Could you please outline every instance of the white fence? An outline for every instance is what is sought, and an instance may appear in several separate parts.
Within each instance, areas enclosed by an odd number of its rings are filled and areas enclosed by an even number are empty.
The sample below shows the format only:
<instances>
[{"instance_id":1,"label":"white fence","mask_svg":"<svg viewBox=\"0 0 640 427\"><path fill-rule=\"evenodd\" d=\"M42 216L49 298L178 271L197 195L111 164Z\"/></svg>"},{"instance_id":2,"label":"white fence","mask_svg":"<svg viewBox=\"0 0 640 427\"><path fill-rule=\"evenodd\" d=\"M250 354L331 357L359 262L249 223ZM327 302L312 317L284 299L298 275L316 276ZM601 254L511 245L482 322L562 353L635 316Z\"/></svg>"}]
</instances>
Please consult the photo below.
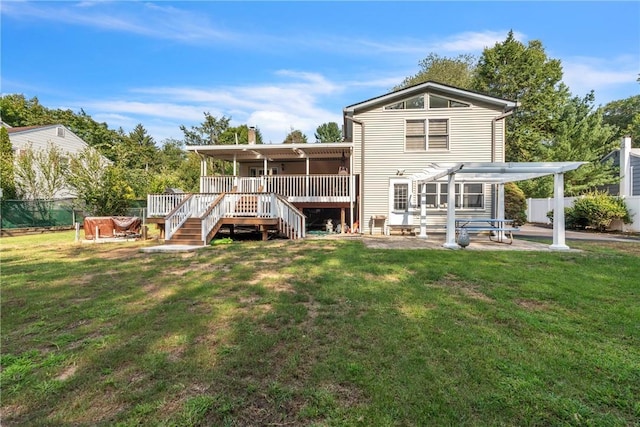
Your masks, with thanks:
<instances>
[{"instance_id":1,"label":"white fence","mask_svg":"<svg viewBox=\"0 0 640 427\"><path fill-rule=\"evenodd\" d=\"M541 223L550 224L551 222L547 217L547 213L553 209L553 198L531 199L527 199L527 222L536 223ZM625 202L631 214L633 222L630 224L624 224L622 227L622 231L629 232L640 232L640 196L631 196L629 197L625 197ZM570 207L572 206L577 197L566 197L564 200L564 207Z\"/></svg>"}]
</instances>

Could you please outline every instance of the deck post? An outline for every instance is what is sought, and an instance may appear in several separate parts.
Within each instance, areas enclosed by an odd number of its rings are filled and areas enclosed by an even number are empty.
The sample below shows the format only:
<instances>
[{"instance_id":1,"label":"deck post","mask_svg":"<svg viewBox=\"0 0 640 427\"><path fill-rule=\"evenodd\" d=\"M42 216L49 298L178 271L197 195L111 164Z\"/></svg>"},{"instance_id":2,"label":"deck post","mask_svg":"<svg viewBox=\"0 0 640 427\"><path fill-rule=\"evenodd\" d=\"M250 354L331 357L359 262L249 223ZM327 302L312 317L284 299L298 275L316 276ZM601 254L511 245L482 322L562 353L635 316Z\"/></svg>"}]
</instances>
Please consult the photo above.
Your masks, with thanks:
<instances>
[{"instance_id":1,"label":"deck post","mask_svg":"<svg viewBox=\"0 0 640 427\"><path fill-rule=\"evenodd\" d=\"M343 206L341 209L341 234L345 234L345 209Z\"/></svg>"}]
</instances>

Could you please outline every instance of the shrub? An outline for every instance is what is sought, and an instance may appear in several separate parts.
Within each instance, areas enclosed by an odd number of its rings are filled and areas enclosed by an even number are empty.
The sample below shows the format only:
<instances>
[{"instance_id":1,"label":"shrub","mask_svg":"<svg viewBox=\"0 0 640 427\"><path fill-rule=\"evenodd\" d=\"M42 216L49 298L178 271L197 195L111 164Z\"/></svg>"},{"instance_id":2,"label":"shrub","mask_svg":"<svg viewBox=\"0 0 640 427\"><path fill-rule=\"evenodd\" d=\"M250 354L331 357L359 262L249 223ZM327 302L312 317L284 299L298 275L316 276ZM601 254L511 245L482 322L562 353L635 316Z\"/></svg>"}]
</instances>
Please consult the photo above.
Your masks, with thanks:
<instances>
[{"instance_id":1,"label":"shrub","mask_svg":"<svg viewBox=\"0 0 640 427\"><path fill-rule=\"evenodd\" d=\"M565 224L567 228L576 229L592 228L600 231L604 231L614 219L619 219L628 224L631 222L631 216L628 209L625 204L624 199L607 194L607 193L595 191L587 194L575 201L573 207L569 208L565 208ZM553 221L553 211L549 211L547 217Z\"/></svg>"},{"instance_id":2,"label":"shrub","mask_svg":"<svg viewBox=\"0 0 640 427\"><path fill-rule=\"evenodd\" d=\"M506 218L513 219L516 226L526 223L527 217L526 212L527 206L524 192L514 183L505 183L505 214Z\"/></svg>"}]
</instances>

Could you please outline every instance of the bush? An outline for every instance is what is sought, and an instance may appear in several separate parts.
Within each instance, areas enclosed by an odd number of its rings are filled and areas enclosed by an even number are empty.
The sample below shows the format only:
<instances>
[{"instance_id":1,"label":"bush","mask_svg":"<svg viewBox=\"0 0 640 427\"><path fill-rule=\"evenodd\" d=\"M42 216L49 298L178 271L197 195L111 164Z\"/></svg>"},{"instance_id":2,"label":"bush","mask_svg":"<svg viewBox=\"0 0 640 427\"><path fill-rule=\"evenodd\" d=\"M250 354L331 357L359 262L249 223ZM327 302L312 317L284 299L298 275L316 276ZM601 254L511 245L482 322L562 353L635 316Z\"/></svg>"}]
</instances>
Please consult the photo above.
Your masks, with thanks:
<instances>
[{"instance_id":1,"label":"bush","mask_svg":"<svg viewBox=\"0 0 640 427\"><path fill-rule=\"evenodd\" d=\"M627 207L623 199L618 197L612 196L606 193L596 191L585 195L575 201L573 207L569 208L565 208L565 227L573 229L580 229L591 228L600 231L604 231L614 219L619 219L627 224L632 222L631 216ZM553 221L553 211L549 211L547 217Z\"/></svg>"},{"instance_id":2,"label":"bush","mask_svg":"<svg viewBox=\"0 0 640 427\"><path fill-rule=\"evenodd\" d=\"M506 218L513 219L516 226L526 224L527 217L526 212L527 206L524 192L514 183L506 183L504 188L505 192L505 214Z\"/></svg>"}]
</instances>

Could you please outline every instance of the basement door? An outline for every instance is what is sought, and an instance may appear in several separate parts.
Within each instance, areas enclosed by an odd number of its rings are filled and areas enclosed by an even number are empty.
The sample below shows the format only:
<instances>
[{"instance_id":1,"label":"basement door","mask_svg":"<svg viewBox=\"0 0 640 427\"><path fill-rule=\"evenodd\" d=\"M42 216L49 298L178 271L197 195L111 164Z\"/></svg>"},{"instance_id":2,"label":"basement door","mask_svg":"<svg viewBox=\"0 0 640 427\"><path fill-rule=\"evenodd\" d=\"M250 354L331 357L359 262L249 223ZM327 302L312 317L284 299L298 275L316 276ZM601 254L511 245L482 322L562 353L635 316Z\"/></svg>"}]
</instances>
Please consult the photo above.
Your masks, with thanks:
<instances>
[{"instance_id":1,"label":"basement door","mask_svg":"<svg viewBox=\"0 0 640 427\"><path fill-rule=\"evenodd\" d=\"M408 227L413 225L413 214L410 212L412 196L412 181L408 178L391 178L389 182L389 207L388 226L406 226Z\"/></svg>"}]
</instances>

